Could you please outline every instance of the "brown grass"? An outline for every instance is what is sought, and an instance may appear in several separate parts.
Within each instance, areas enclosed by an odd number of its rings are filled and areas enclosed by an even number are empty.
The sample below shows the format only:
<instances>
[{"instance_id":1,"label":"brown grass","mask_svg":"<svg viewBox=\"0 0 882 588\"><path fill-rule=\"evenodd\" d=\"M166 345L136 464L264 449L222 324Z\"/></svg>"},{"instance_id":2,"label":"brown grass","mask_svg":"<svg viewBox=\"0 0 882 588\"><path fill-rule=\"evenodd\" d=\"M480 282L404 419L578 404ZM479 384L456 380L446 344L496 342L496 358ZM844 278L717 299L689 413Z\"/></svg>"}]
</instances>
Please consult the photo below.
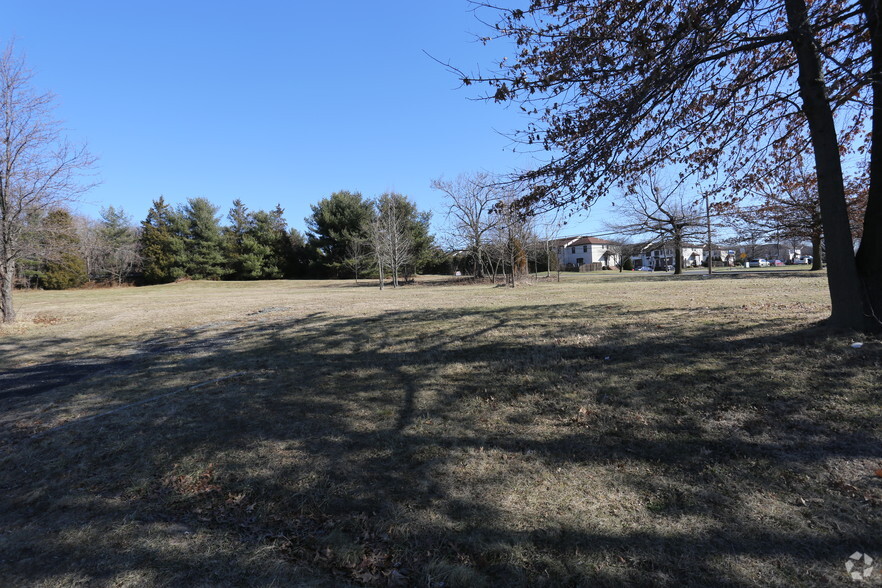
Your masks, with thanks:
<instances>
[{"instance_id":1,"label":"brown grass","mask_svg":"<svg viewBox=\"0 0 882 588\"><path fill-rule=\"evenodd\" d=\"M0 585L266 585L476 586L521 585L808 585L849 583L844 560L856 550L882 557L882 480L873 473L882 466L879 341L853 349L851 336L826 334L816 326L829 310L824 276L798 271L704 278L598 273L513 290L482 285L384 290L342 282L186 283L165 286L20 295L20 324L0 333L0 484L4 498L0 512ZM59 317L58 324L35 322L37 316Z\"/></svg>"}]
</instances>

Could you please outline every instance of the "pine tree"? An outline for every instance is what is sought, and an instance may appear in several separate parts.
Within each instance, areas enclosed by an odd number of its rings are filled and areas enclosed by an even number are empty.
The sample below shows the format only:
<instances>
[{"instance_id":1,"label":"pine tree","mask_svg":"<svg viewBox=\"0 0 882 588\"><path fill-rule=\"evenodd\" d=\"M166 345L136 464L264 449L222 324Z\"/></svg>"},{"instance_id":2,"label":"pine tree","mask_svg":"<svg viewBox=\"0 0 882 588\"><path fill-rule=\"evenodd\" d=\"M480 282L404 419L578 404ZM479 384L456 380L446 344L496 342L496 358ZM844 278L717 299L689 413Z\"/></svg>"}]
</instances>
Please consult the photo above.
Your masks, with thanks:
<instances>
[{"instance_id":1,"label":"pine tree","mask_svg":"<svg viewBox=\"0 0 882 588\"><path fill-rule=\"evenodd\" d=\"M45 263L40 282L45 289L64 289L77 287L84 284L89 280L85 260L79 252L79 240L73 228L73 220L69 212L65 210L54 210L49 213L44 221L44 226L46 239L44 243L45 251L48 259Z\"/></svg>"},{"instance_id":2,"label":"pine tree","mask_svg":"<svg viewBox=\"0 0 882 588\"><path fill-rule=\"evenodd\" d=\"M316 268L320 273L339 276L341 269L345 269L344 259L352 239L363 239L367 237L367 229L373 216L373 202L364 199L360 193L353 193L346 191L339 191L311 206L312 215L304 219L307 225L309 246L317 252Z\"/></svg>"},{"instance_id":3,"label":"pine tree","mask_svg":"<svg viewBox=\"0 0 882 588\"><path fill-rule=\"evenodd\" d=\"M187 276L194 279L202 279L217 280L226 273L224 256L222 252L222 236L219 221L217 216L218 207L212 204L206 198L189 198L187 204L180 211L186 226L184 268Z\"/></svg>"},{"instance_id":4,"label":"pine tree","mask_svg":"<svg viewBox=\"0 0 882 588\"><path fill-rule=\"evenodd\" d=\"M182 223L179 215L161 197L154 201L146 219L142 223L142 231L140 239L144 278L147 283L167 283L183 277L185 273L183 262L184 256L184 240L181 232Z\"/></svg>"},{"instance_id":5,"label":"pine tree","mask_svg":"<svg viewBox=\"0 0 882 588\"><path fill-rule=\"evenodd\" d=\"M271 212L261 211L249 212L238 199L228 215L232 225L225 229L227 265L231 279L241 280L246 279L277 279L283 276L288 260L290 247L282 208L278 206Z\"/></svg>"},{"instance_id":6,"label":"pine tree","mask_svg":"<svg viewBox=\"0 0 882 588\"><path fill-rule=\"evenodd\" d=\"M140 256L138 252L138 236L129 216L121 209L116 209L111 206L101 211L102 222L98 231L101 251L101 270L105 277L120 283L136 268L140 261Z\"/></svg>"},{"instance_id":7,"label":"pine tree","mask_svg":"<svg viewBox=\"0 0 882 588\"><path fill-rule=\"evenodd\" d=\"M246 273L243 266L243 244L248 228L248 211L241 199L236 199L228 213L230 225L224 228L224 250L227 266L227 278L234 280L240 280L245 279Z\"/></svg>"}]
</instances>

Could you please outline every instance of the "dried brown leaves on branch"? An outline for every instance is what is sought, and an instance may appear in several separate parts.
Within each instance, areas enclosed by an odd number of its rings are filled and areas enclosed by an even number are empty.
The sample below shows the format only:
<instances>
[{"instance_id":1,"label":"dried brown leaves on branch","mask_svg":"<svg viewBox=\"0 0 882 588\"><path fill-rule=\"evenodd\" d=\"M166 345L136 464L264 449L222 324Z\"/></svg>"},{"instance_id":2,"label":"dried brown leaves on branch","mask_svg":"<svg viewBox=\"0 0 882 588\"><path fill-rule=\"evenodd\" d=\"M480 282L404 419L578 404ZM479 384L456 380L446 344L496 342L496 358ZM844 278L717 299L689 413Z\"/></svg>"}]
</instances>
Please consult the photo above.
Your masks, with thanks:
<instances>
[{"instance_id":1,"label":"dried brown leaves on branch","mask_svg":"<svg viewBox=\"0 0 882 588\"><path fill-rule=\"evenodd\" d=\"M882 178L882 153L873 150L868 125L877 95L873 87L882 58L878 0L832 1L779 0L705 1L533 0L526 9L509 9L478 2L476 7L494 11L499 18L487 43L506 40L514 44L515 55L502 60L492 74L473 76L456 70L465 84L484 84L486 99L519 106L531 119L517 135L522 144L542 146L549 157L518 179L529 181L530 189L518 204L532 210L572 205L588 206L615 184L629 185L661 166L701 180L708 193L733 198L753 185L758 165L786 145L810 145L815 157L827 252L831 259L832 325L850 328L879 327L882 308L882 274L865 261L882 255L882 204L877 186ZM867 212L858 263L853 254L842 170L842 154L849 151L865 158L872 153Z\"/></svg>"},{"instance_id":2,"label":"dried brown leaves on branch","mask_svg":"<svg viewBox=\"0 0 882 588\"><path fill-rule=\"evenodd\" d=\"M805 121L799 98L797 59L790 47L784 2L673 2L666 0L643 2L610 0L572 1L534 0L526 10L495 9L500 15L494 38L504 37L515 43L516 55L500 62L497 70L489 76L462 76L468 84L484 82L492 88L486 96L497 101L514 103L534 117L518 137L523 143L542 145L554 158L525 175L536 185L524 203L580 204L604 194L610 183L623 178L634 180L659 165L676 166L685 173L716 173L718 166L726 167L727 188L739 187L755 161L765 157L773 142L787 141L794 133L804 140ZM868 109L870 52L857 3L816 1L808 8L821 53L828 57L827 89L844 137L860 134Z\"/></svg>"}]
</instances>

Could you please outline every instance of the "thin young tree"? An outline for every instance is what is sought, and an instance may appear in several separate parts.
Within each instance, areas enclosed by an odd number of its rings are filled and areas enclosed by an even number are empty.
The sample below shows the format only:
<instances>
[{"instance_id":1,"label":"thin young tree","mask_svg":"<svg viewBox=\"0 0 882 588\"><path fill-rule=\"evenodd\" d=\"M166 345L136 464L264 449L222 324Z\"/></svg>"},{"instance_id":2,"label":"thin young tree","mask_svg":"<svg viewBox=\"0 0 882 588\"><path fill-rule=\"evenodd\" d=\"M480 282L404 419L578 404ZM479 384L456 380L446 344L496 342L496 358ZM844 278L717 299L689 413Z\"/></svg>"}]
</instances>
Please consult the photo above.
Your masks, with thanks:
<instances>
[{"instance_id":1,"label":"thin young tree","mask_svg":"<svg viewBox=\"0 0 882 588\"><path fill-rule=\"evenodd\" d=\"M564 224L559 211L555 210L548 214L544 215L537 220L538 227L537 232L541 233L540 248L544 253L546 264L546 277L550 279L553 268L557 271L557 281L560 282L560 258L558 252L558 247L555 243Z\"/></svg>"},{"instance_id":2,"label":"thin young tree","mask_svg":"<svg viewBox=\"0 0 882 588\"><path fill-rule=\"evenodd\" d=\"M343 260L343 265L354 273L355 284L359 284L359 273L364 271L368 266L370 261L369 244L369 238L360 234L356 237L347 239L346 251Z\"/></svg>"},{"instance_id":3,"label":"thin young tree","mask_svg":"<svg viewBox=\"0 0 882 588\"><path fill-rule=\"evenodd\" d=\"M532 245L538 242L533 226L533 218L526 214L514 204L514 197L510 194L504 196L494 209L494 214L497 218L492 235L491 260L495 261L493 275L494 283L497 273L501 270L505 282L509 287L513 288L528 275L529 252Z\"/></svg>"},{"instance_id":4,"label":"thin young tree","mask_svg":"<svg viewBox=\"0 0 882 588\"><path fill-rule=\"evenodd\" d=\"M13 303L13 290L17 263L27 252L28 243L34 241L24 238L29 215L39 215L77 197L90 187L83 179L83 173L95 162L84 146L74 146L64 139L61 124L52 117L53 95L49 93L37 93L32 86L32 72L26 67L23 59L15 53L13 44L9 44L0 54L0 320L5 323L15 322L16 313Z\"/></svg>"},{"instance_id":5,"label":"thin young tree","mask_svg":"<svg viewBox=\"0 0 882 588\"><path fill-rule=\"evenodd\" d=\"M379 288L382 291L385 287L385 271L389 264L389 256L388 241L385 227L382 219L379 214L374 214L370 219L368 227L369 229L369 236L372 253L378 270Z\"/></svg>"},{"instance_id":6,"label":"thin young tree","mask_svg":"<svg viewBox=\"0 0 882 588\"><path fill-rule=\"evenodd\" d=\"M377 236L385 262L390 271L393 289L399 287L401 274L404 266L412 261L414 254L414 246L413 233L410 229L408 212L413 208L405 197L396 193L387 193L382 195L376 200Z\"/></svg>"},{"instance_id":7,"label":"thin young tree","mask_svg":"<svg viewBox=\"0 0 882 588\"><path fill-rule=\"evenodd\" d=\"M74 215L74 229L78 236L80 251L82 256L86 262L87 272L92 281L102 278L103 243L100 234L101 222L88 216L80 215Z\"/></svg>"}]
</instances>

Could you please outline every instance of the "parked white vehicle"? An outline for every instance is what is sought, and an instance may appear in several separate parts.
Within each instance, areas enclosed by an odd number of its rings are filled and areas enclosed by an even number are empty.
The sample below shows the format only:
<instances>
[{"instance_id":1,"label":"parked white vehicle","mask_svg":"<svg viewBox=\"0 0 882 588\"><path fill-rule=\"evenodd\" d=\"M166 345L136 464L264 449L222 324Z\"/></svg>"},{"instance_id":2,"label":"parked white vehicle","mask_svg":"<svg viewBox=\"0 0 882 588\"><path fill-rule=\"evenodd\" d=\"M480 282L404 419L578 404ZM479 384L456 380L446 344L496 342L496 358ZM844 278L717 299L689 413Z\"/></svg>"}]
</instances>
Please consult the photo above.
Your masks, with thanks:
<instances>
[{"instance_id":1,"label":"parked white vehicle","mask_svg":"<svg viewBox=\"0 0 882 588\"><path fill-rule=\"evenodd\" d=\"M766 259L762 258L752 259L746 262L746 267L769 267L769 263Z\"/></svg>"}]
</instances>

